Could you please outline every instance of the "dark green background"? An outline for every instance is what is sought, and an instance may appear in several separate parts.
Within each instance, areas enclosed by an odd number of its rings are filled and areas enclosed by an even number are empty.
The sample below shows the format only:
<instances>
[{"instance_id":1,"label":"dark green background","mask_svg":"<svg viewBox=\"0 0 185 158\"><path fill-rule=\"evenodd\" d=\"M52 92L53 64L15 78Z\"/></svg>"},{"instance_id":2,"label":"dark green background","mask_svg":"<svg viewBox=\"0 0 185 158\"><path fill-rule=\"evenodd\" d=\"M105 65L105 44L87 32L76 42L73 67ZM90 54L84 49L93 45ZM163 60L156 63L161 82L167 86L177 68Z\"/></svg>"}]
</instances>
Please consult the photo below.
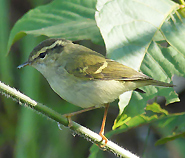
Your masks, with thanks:
<instances>
[{"instance_id":1,"label":"dark green background","mask_svg":"<svg viewBox=\"0 0 185 158\"><path fill-rule=\"evenodd\" d=\"M31 110L21 107L10 99L0 95L0 158L33 158L42 157L46 158L52 157L56 158L63 157L72 157L77 158L88 157L90 148L92 144L83 139L78 136L73 137L72 133L67 129L63 127L60 131L57 124L36 113ZM29 10L39 5L45 4L49 2L48 0L10 0L1 0L0 5L0 80L5 83L19 90L30 97L42 103L63 114L75 111L81 109L64 101L53 92L42 75L33 68L29 67L19 70L16 67L27 59L29 52L42 40L46 37L41 37L37 38L30 35L25 37L21 40L14 44L8 56L6 56L6 48L10 30L18 19L22 16ZM167 129L159 129L154 125L149 126L145 125L128 131L128 132L113 136L111 140L139 155L141 155L145 149L145 155L156 157L169 157L169 156L178 158L185 157L182 149L185 141L182 138L168 143L164 145L158 146L154 145L155 141L159 139ZM99 132L104 109L100 109L82 114L74 118L75 121L91 129L96 132ZM105 132L110 131L114 120L118 114L118 109L116 101L109 110ZM172 112L180 112L185 111L185 91L180 94L181 102L169 105L165 108ZM89 41L80 41L79 43L84 45L97 51L105 54L105 48L102 46L95 45ZM104 157L108 158L115 157L113 154L101 151L99 152L97 157ZM150 133L147 141L147 145L145 146L148 130Z\"/></svg>"}]
</instances>

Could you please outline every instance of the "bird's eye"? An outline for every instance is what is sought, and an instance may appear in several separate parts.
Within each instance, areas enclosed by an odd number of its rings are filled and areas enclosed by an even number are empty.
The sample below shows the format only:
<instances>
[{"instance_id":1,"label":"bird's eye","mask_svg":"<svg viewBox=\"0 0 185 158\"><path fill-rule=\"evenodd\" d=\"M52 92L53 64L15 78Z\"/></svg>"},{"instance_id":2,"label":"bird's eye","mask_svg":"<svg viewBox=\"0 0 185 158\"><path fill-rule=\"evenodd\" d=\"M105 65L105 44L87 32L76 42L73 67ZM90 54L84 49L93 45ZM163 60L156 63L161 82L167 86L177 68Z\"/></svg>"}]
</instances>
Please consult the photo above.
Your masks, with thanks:
<instances>
[{"instance_id":1,"label":"bird's eye","mask_svg":"<svg viewBox=\"0 0 185 158\"><path fill-rule=\"evenodd\" d=\"M40 58L44 58L46 55L45 51L44 53L40 53L39 56Z\"/></svg>"}]
</instances>

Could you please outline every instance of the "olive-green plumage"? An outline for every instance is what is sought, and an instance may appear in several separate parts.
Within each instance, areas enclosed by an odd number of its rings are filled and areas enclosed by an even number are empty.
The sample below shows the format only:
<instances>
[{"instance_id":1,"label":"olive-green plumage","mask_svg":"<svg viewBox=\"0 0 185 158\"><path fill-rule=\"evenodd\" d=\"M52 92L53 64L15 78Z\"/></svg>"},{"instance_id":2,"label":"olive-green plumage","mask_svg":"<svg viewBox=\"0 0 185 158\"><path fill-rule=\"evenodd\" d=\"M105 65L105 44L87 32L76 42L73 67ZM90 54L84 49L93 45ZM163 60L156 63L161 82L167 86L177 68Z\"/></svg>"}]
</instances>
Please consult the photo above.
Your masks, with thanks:
<instances>
[{"instance_id":1,"label":"olive-green plumage","mask_svg":"<svg viewBox=\"0 0 185 158\"><path fill-rule=\"evenodd\" d=\"M29 57L28 61L19 67L20 68L26 65L30 65L34 67L43 74L48 81L50 85L57 94L69 102L81 107L85 108L93 106L101 106L106 103L112 102L113 101L126 91L133 90L137 90L139 93L144 91L137 89L140 87L149 85L169 87L173 87L174 85L155 80L148 76L129 67L110 59L107 59L102 55L83 46L76 44L74 44L70 41L62 39L50 39L44 41L36 47L34 48Z\"/></svg>"},{"instance_id":2,"label":"olive-green plumage","mask_svg":"<svg viewBox=\"0 0 185 158\"><path fill-rule=\"evenodd\" d=\"M152 79L144 74L136 71L129 67L110 59L106 59L105 57L98 53L78 44L74 44L70 41L62 39L50 39L44 41L34 48L29 57L28 61L18 67L19 68L23 67L27 65L31 65L32 66L42 73L49 83L52 89L61 97L67 101L73 104L83 108L88 108L83 111L90 110L97 107L105 106L105 111L102 123L102 126L99 134L105 142L105 143L102 147L107 144L108 140L104 135L104 129L105 123L108 107L108 103L112 102L116 99L123 93L127 91L134 90L138 92L144 93L139 87L150 85L172 87L173 85ZM69 118L74 114L69 114L65 116ZM82 112L82 111L74 113L76 114Z\"/></svg>"}]
</instances>

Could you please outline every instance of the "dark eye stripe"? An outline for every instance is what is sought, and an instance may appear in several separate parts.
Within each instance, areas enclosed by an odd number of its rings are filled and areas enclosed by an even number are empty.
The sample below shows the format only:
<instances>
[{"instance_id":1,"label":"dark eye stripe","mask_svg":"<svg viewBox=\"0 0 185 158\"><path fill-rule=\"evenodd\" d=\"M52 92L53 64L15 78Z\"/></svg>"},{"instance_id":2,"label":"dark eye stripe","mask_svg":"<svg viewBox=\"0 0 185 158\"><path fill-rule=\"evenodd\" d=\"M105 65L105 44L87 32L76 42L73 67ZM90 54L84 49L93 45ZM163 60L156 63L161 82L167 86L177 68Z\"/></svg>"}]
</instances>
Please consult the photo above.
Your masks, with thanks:
<instances>
[{"instance_id":1,"label":"dark eye stripe","mask_svg":"<svg viewBox=\"0 0 185 158\"><path fill-rule=\"evenodd\" d=\"M50 48L46 49L46 51L39 54L37 58L45 58L45 57L48 52L49 51L53 51L57 53L60 53L62 51L63 47L62 45L56 45L52 48Z\"/></svg>"},{"instance_id":2,"label":"dark eye stripe","mask_svg":"<svg viewBox=\"0 0 185 158\"><path fill-rule=\"evenodd\" d=\"M39 54L39 58L44 58L46 54L46 52L41 53Z\"/></svg>"}]
</instances>

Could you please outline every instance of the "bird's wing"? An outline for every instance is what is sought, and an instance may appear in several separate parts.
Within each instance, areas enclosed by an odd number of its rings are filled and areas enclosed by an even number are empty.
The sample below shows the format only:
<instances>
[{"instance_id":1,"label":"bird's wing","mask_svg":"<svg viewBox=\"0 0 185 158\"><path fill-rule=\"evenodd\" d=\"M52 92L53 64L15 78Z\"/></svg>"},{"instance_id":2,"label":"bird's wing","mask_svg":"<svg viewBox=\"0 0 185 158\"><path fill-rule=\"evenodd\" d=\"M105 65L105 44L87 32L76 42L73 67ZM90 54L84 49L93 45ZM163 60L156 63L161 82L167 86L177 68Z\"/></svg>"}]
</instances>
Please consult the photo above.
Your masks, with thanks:
<instances>
[{"instance_id":1,"label":"bird's wing","mask_svg":"<svg viewBox=\"0 0 185 158\"><path fill-rule=\"evenodd\" d=\"M76 55L74 55L71 60L71 56L69 62L68 61L65 67L66 71L70 74L72 74L76 77L81 78L88 80L147 80L149 79L150 80L151 78L147 76L142 73L138 72L131 68L119 63L115 61L110 59L106 59L105 57L100 54L93 51L89 53L81 52Z\"/></svg>"}]
</instances>

